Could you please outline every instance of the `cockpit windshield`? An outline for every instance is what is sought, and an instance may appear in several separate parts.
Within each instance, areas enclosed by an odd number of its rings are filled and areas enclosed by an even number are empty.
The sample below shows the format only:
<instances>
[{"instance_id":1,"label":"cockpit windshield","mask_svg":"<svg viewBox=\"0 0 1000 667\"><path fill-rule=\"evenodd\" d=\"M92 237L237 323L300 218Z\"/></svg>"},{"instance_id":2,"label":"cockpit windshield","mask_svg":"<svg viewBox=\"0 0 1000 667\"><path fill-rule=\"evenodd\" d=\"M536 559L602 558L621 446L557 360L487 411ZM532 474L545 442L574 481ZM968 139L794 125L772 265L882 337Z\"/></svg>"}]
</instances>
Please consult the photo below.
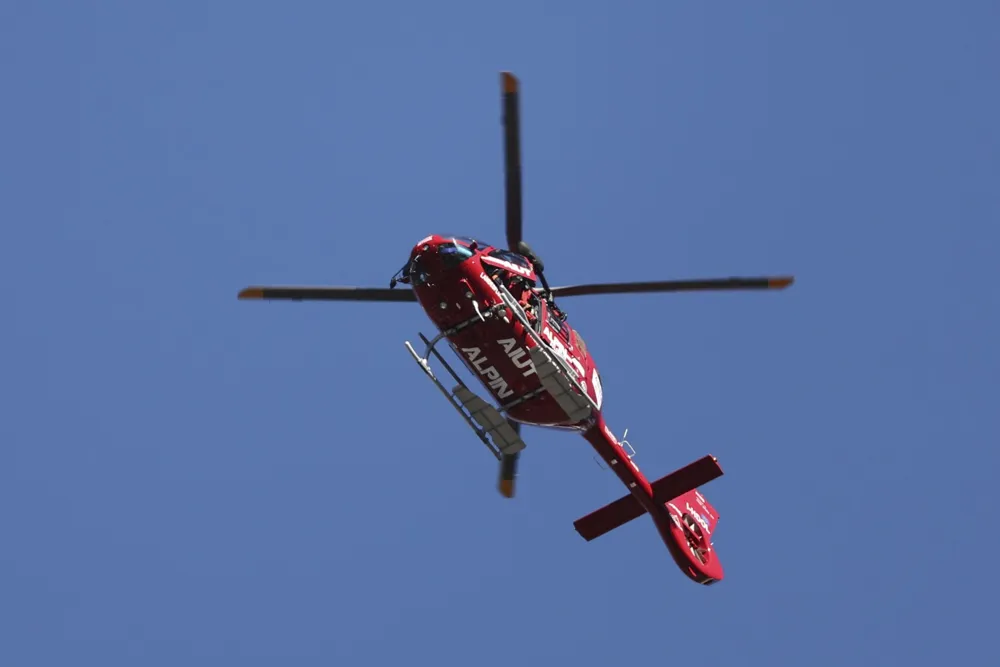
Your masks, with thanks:
<instances>
[{"instance_id":1,"label":"cockpit windshield","mask_svg":"<svg viewBox=\"0 0 1000 667\"><path fill-rule=\"evenodd\" d=\"M399 271L393 280L400 282L408 282L415 286L423 284L429 279L428 271L435 271L454 268L476 255L477 250L492 248L486 256L500 261L485 268L490 275L503 270L503 266L514 275L518 275L523 279L529 279L534 269L531 261L519 254L500 247L496 247L475 238L466 236L438 236L439 241L435 248L434 258L423 257L418 253Z\"/></svg>"},{"instance_id":2,"label":"cockpit windshield","mask_svg":"<svg viewBox=\"0 0 1000 667\"><path fill-rule=\"evenodd\" d=\"M423 255L415 255L399 272L397 280L403 282L408 282L415 286L425 284L429 278L428 270L450 269L456 267L466 260L475 256L475 252L452 237L452 240L441 243L436 246L436 254L439 259L440 263L433 259L429 260L429 265L425 267L426 259Z\"/></svg>"},{"instance_id":3,"label":"cockpit windshield","mask_svg":"<svg viewBox=\"0 0 1000 667\"><path fill-rule=\"evenodd\" d=\"M530 270L533 268L531 264L527 259L520 255L510 251L502 249L495 249L488 254L491 256L521 266Z\"/></svg>"},{"instance_id":4,"label":"cockpit windshield","mask_svg":"<svg viewBox=\"0 0 1000 667\"><path fill-rule=\"evenodd\" d=\"M461 236L453 236L449 237L456 241L464 245L470 246L474 245L480 248L487 247L490 245L479 240L471 237Z\"/></svg>"},{"instance_id":5,"label":"cockpit windshield","mask_svg":"<svg viewBox=\"0 0 1000 667\"><path fill-rule=\"evenodd\" d=\"M438 247L439 255L440 253L445 268L451 268L458 265L465 260L474 256L475 253L467 247L458 243L453 242L451 243L443 244Z\"/></svg>"}]
</instances>

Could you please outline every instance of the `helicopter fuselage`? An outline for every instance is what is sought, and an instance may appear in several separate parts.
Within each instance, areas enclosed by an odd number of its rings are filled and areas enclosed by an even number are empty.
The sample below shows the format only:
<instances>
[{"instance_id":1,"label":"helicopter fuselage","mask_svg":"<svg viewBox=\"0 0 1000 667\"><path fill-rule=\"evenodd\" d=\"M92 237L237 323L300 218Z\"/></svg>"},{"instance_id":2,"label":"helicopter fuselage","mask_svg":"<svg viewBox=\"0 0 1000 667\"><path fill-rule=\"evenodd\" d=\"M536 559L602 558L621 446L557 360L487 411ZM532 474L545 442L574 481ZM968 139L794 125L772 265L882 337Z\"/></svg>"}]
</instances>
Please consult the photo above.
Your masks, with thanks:
<instances>
[{"instance_id":1,"label":"helicopter fuselage","mask_svg":"<svg viewBox=\"0 0 1000 667\"><path fill-rule=\"evenodd\" d=\"M537 343L524 326L504 304L498 283L502 283L519 302L535 331L575 374L575 378L599 408L603 401L603 391L598 370L580 334L565 321L565 314L535 286L537 276L529 261L502 249L455 241L453 237L433 235L422 240L413 248L408 266L408 277L418 302L436 327L443 332L456 353L513 421L536 426L585 430L593 424L592 420L580 421L572 419L544 389L529 352Z\"/></svg>"}]
</instances>

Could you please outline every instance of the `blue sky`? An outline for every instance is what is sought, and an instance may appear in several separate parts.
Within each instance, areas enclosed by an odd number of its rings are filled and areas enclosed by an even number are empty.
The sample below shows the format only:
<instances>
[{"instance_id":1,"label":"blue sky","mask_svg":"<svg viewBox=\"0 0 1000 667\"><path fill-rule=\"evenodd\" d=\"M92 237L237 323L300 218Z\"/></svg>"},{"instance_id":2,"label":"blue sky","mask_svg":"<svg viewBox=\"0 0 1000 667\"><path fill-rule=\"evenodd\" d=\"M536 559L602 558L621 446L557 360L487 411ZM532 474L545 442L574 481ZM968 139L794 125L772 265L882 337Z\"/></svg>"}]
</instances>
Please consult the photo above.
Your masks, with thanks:
<instances>
[{"instance_id":1,"label":"blue sky","mask_svg":"<svg viewBox=\"0 0 1000 667\"><path fill-rule=\"evenodd\" d=\"M597 2L425 3L50 2L0 7L2 275L6 290L0 399L0 663L7 665L519 665L665 662L708 665L987 664L998 591L995 473L1000 441L1000 300L996 290L1000 97L995 2ZM556 283L792 273L798 281L788 292L584 297L562 302L603 370L607 418L638 450L637 462L653 479L711 451L727 474L703 489L722 514L715 541L728 579L707 590L683 579L646 518L586 544L571 523L625 491L577 436L528 429L516 501L498 496L495 463L411 361L402 343L432 329L416 305L238 303L235 292L249 283L385 285L416 240L438 230L503 242L499 70L522 78L526 233Z\"/></svg>"}]
</instances>

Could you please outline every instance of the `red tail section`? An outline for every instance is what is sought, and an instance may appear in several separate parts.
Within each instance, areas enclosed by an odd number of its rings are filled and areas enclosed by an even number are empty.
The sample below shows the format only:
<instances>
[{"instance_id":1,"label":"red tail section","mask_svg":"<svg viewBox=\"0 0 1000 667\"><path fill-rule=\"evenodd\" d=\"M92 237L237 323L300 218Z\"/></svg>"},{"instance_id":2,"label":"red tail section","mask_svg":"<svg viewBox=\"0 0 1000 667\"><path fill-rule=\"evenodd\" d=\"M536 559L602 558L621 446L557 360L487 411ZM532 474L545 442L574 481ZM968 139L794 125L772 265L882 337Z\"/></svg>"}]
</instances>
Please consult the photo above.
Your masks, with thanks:
<instances>
[{"instance_id":1,"label":"red tail section","mask_svg":"<svg viewBox=\"0 0 1000 667\"><path fill-rule=\"evenodd\" d=\"M713 533L718 522L718 515L715 509L698 490L693 490L675 498L671 501L681 514L687 513L691 515L708 534Z\"/></svg>"},{"instance_id":2,"label":"red tail section","mask_svg":"<svg viewBox=\"0 0 1000 667\"><path fill-rule=\"evenodd\" d=\"M715 458L708 455L651 483L656 503L666 503L722 475L722 470ZM592 540L644 514L646 509L633 494L629 494L574 522L575 529L588 541Z\"/></svg>"},{"instance_id":3,"label":"red tail section","mask_svg":"<svg viewBox=\"0 0 1000 667\"><path fill-rule=\"evenodd\" d=\"M724 474L715 457L708 455L651 483L652 497L647 500L634 494L629 494L574 522L574 526L583 538L590 541L648 512L652 517L674 560L684 573L698 583L711 584L723 578L723 571L712 547L710 538L718 522L718 512L696 488Z\"/></svg>"},{"instance_id":4,"label":"red tail section","mask_svg":"<svg viewBox=\"0 0 1000 667\"><path fill-rule=\"evenodd\" d=\"M574 526L579 534L586 540L590 541L615 529L644 514L646 510L634 495L629 494L575 521Z\"/></svg>"},{"instance_id":5,"label":"red tail section","mask_svg":"<svg viewBox=\"0 0 1000 667\"><path fill-rule=\"evenodd\" d=\"M711 536L718 522L718 513L698 490L691 490L669 501L665 505L669 515L669 524L664 525L662 521L656 520L657 527L677 565L691 578L697 582L707 585L713 584L723 578L723 569L711 543Z\"/></svg>"}]
</instances>

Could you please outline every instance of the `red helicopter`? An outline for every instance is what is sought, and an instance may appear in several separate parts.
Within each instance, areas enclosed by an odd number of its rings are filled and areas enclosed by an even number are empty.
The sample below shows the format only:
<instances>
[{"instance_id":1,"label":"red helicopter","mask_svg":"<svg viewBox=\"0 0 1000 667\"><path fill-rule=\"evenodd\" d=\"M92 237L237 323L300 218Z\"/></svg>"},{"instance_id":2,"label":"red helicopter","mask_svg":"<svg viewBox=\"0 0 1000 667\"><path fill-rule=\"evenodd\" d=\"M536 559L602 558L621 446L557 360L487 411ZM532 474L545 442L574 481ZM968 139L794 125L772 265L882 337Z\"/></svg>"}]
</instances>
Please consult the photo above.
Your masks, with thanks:
<instances>
[{"instance_id":1,"label":"red helicopter","mask_svg":"<svg viewBox=\"0 0 1000 667\"><path fill-rule=\"evenodd\" d=\"M432 234L416 243L403 267L391 278L389 288L265 286L246 287L239 294L240 299L418 302L440 332L430 339L419 333L425 348L419 353L408 340L405 344L416 362L499 461L499 491L507 498L513 497L518 460L525 444L521 437L521 424L580 432L628 489L628 494L573 523L580 535L588 542L648 512L680 570L694 581L708 586L723 579L723 569L710 540L720 515L697 488L723 474L715 456L706 456L651 483L632 459L636 452L624 438L618 440L602 418L603 390L600 375L583 337L567 323L567 315L555 300L580 295L704 290L781 289L793 283L792 277L731 278L549 287L542 262L522 238L519 83L515 75L501 72L504 142L507 248L494 246L472 238ZM497 404L490 404L472 391L436 349L444 339ZM455 382L446 387L430 367L432 354ZM396 289L398 283L409 285L411 289Z\"/></svg>"}]
</instances>

